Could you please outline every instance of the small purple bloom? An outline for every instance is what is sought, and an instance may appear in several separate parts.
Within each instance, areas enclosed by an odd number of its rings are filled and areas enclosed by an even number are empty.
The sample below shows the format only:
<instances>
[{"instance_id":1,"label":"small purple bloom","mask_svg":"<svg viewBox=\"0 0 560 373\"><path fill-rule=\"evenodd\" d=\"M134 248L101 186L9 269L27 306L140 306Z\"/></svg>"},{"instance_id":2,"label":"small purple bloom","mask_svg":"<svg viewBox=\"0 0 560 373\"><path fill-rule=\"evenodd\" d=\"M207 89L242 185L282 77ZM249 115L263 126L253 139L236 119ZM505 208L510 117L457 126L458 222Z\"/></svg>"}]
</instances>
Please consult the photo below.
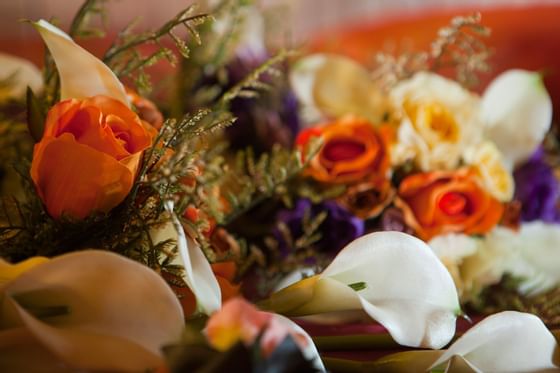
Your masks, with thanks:
<instances>
[{"instance_id":1,"label":"small purple bloom","mask_svg":"<svg viewBox=\"0 0 560 373\"><path fill-rule=\"evenodd\" d=\"M326 219L323 221L318 230L321 234L321 239L312 245L319 251L335 254L355 239L363 235L365 230L365 224L363 220L353 215L333 201L326 201L319 204L312 204L309 199L299 199L292 210L282 210L277 213L277 222L281 222L285 224L290 232L291 236L295 240L303 235L303 221L306 214L312 219L322 212L327 212ZM275 228L274 234L280 245L280 250L282 254L287 255L289 251L288 245L279 229Z\"/></svg>"},{"instance_id":2,"label":"small purple bloom","mask_svg":"<svg viewBox=\"0 0 560 373\"><path fill-rule=\"evenodd\" d=\"M560 223L560 214L558 206L560 194L560 187L553 170L544 159L544 152L541 147L524 165L515 170L514 174L515 184L515 198L521 202L521 221L527 221L540 220L551 223Z\"/></svg>"},{"instance_id":3,"label":"small purple bloom","mask_svg":"<svg viewBox=\"0 0 560 373\"><path fill-rule=\"evenodd\" d=\"M265 74L260 80L273 86L272 90L259 92L258 97L238 97L231 102L231 111L237 119L235 124L227 128L226 133L233 148L244 148L250 146L258 153L269 151L275 143L287 147L291 147L294 139L300 128L297 99L289 87L287 80L280 77L269 76ZM233 59L226 67L229 79L228 86L232 86L243 79L268 58L266 54L258 56L250 55L239 56Z\"/></svg>"}]
</instances>

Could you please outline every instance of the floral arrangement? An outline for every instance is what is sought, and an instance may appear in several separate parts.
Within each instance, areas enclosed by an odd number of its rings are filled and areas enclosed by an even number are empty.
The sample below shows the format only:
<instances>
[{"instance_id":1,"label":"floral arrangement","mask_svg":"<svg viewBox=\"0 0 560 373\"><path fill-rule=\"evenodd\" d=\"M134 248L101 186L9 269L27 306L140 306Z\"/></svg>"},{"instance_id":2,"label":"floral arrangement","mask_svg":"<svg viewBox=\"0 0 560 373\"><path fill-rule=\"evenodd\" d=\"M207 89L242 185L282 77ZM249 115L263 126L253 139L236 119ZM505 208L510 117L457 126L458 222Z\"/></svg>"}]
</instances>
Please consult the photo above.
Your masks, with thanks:
<instances>
[{"instance_id":1,"label":"floral arrangement","mask_svg":"<svg viewBox=\"0 0 560 373\"><path fill-rule=\"evenodd\" d=\"M99 59L74 41L103 34L92 20L105 12L103 0L85 0L67 33L47 21L30 22L47 45L43 76L27 61L0 54L6 77L0 87L1 206L0 221L0 368L16 371L152 371L163 372L240 370L294 372L338 370L341 363L322 355L305 329L306 323L378 322L396 344L419 349L369 362L371 370L415 371L431 369L491 371L559 369L554 353L559 345L549 329L558 326L559 186L555 170L559 151L552 128L552 102L538 73L514 69L498 76L480 96L468 88L489 68L483 38L490 31L480 24L480 16L458 17L440 31L430 51L396 56L378 54L375 67L368 68L340 55L298 53L281 49L274 55L264 41L264 19L254 4L244 1L219 1L198 13L195 7L186 8L158 29L137 34L130 24ZM149 68L164 59L172 66L172 80L152 88ZM488 315L455 341L457 317Z\"/></svg>"}]
</instances>

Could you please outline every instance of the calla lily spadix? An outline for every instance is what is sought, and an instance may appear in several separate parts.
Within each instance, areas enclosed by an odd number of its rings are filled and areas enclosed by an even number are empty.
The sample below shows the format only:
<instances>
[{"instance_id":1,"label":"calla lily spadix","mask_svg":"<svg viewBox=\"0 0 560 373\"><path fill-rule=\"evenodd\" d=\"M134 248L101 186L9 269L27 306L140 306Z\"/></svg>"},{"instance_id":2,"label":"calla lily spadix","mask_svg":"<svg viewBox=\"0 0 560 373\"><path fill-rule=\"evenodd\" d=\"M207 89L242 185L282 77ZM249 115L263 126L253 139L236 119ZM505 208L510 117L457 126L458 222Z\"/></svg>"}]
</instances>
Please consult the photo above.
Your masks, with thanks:
<instances>
[{"instance_id":1,"label":"calla lily spadix","mask_svg":"<svg viewBox=\"0 0 560 373\"><path fill-rule=\"evenodd\" d=\"M45 20L41 20L33 24L40 34L52 55L58 70L60 77L61 91L60 89L61 100L69 99L73 98L80 99L98 95L104 95L118 100L130 107L123 85L110 69L99 59L78 45L65 33Z\"/></svg>"},{"instance_id":2,"label":"calla lily spadix","mask_svg":"<svg viewBox=\"0 0 560 373\"><path fill-rule=\"evenodd\" d=\"M360 237L345 247L321 274L302 280L274 294L260 305L264 308L290 316L305 316L332 312L361 310L386 328L397 343L408 346L434 348L441 348L449 342L454 334L457 315L461 312L456 289L451 276L426 243L412 236L398 232L377 232Z\"/></svg>"},{"instance_id":3,"label":"calla lily spadix","mask_svg":"<svg viewBox=\"0 0 560 373\"><path fill-rule=\"evenodd\" d=\"M560 370L560 352L555 338L538 317L531 314L512 311L506 311L489 316L473 327L450 346L433 364L430 369L433 369L447 363L455 356L460 356L474 372L533 372L549 369Z\"/></svg>"},{"instance_id":4,"label":"calla lily spadix","mask_svg":"<svg viewBox=\"0 0 560 373\"><path fill-rule=\"evenodd\" d=\"M184 326L184 318L181 306L175 294L159 275L147 267L124 257L106 251L86 250L63 255L47 261L43 259L27 261L20 265L13 266L0 261L1 278L12 278L0 285L0 372L27 372L106 371L139 372L157 368L164 363L161 348L179 339Z\"/></svg>"},{"instance_id":5,"label":"calla lily spadix","mask_svg":"<svg viewBox=\"0 0 560 373\"><path fill-rule=\"evenodd\" d=\"M175 263L184 267L183 280L196 297L198 309L205 314L209 315L221 308L221 291L217 280L208 261L199 245L191 238L185 234L184 228L173 210L173 202L168 200L165 204L165 208L171 217L170 221L161 227L152 230L150 233L152 241L156 244L168 240L172 240L177 243L178 253Z\"/></svg>"},{"instance_id":6,"label":"calla lily spadix","mask_svg":"<svg viewBox=\"0 0 560 373\"><path fill-rule=\"evenodd\" d=\"M388 102L378 86L372 79L368 70L349 58L334 55L322 54L314 54L301 59L292 67L290 74L290 83L298 99L304 104L304 108L308 111L309 120L314 121L320 116L339 117L351 114L363 117L375 124L381 123L387 108Z\"/></svg>"}]
</instances>

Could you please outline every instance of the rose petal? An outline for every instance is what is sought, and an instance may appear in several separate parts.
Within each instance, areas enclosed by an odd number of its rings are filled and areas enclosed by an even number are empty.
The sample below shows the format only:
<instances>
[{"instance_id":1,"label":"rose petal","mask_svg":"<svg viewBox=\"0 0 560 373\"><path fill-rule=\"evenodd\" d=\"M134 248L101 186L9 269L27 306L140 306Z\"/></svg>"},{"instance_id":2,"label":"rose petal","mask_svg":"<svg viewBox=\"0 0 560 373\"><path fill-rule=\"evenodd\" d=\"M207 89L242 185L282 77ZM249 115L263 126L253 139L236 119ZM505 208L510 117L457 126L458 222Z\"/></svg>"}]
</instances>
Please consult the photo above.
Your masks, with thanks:
<instances>
[{"instance_id":1,"label":"rose petal","mask_svg":"<svg viewBox=\"0 0 560 373\"><path fill-rule=\"evenodd\" d=\"M61 99L75 98L81 99L97 95L105 95L116 99L130 107L126 93L122 84L114 74L104 63L74 42L68 35L45 20L40 20L33 24L41 35L53 57L60 75L61 89Z\"/></svg>"},{"instance_id":2,"label":"rose petal","mask_svg":"<svg viewBox=\"0 0 560 373\"><path fill-rule=\"evenodd\" d=\"M68 133L44 143L44 146L35 151L31 174L41 196L46 205L51 216L58 218L62 213L66 213L76 218L83 218L93 211L107 212L123 201L131 190L134 176L129 168L107 155L76 142L71 134Z\"/></svg>"},{"instance_id":3,"label":"rose petal","mask_svg":"<svg viewBox=\"0 0 560 373\"><path fill-rule=\"evenodd\" d=\"M462 356L468 364L479 371L490 372L531 372L546 369L559 368L553 363L555 352L558 346L554 337L538 317L531 314L512 311L505 311L488 317L473 327L450 346L439 359L434 362L430 370L448 361L454 356Z\"/></svg>"}]
</instances>

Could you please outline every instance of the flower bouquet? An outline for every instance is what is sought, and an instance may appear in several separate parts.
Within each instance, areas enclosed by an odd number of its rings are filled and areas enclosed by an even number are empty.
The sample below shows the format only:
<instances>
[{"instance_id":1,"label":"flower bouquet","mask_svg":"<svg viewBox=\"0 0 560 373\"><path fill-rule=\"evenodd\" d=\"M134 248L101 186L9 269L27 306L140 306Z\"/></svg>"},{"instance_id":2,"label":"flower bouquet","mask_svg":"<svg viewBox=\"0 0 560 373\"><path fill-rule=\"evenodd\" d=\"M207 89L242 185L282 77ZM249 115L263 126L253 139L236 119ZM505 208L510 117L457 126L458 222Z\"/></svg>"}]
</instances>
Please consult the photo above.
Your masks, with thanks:
<instances>
[{"instance_id":1,"label":"flower bouquet","mask_svg":"<svg viewBox=\"0 0 560 373\"><path fill-rule=\"evenodd\" d=\"M392 56L380 53L371 69L338 54L304 54L265 45L265 19L255 5L245 1L220 1L201 8L189 7L155 30L137 33L132 24L121 32L101 58L93 55L74 41L103 33L91 20L104 12L104 1L86 0L66 32L46 21L29 21L47 45L43 76L28 62L2 55L4 74L0 119L1 164L0 253L0 368L7 371L152 371L163 372L242 371L269 372L344 371L530 371L559 369L554 329L560 316L558 245L560 238L556 167L559 150L552 124L552 104L539 73L514 69L499 76L479 95L468 89L489 68L484 38L489 32L478 15L455 18L437 35L429 51ZM365 335L366 348L406 352L362 356L361 362L329 356L328 342L339 350L353 350L353 334ZM156 75L159 83L152 87L149 68L162 60L171 79ZM456 331L457 319L471 316L476 325ZM313 330L339 329L339 333L318 335Z\"/></svg>"}]
</instances>

